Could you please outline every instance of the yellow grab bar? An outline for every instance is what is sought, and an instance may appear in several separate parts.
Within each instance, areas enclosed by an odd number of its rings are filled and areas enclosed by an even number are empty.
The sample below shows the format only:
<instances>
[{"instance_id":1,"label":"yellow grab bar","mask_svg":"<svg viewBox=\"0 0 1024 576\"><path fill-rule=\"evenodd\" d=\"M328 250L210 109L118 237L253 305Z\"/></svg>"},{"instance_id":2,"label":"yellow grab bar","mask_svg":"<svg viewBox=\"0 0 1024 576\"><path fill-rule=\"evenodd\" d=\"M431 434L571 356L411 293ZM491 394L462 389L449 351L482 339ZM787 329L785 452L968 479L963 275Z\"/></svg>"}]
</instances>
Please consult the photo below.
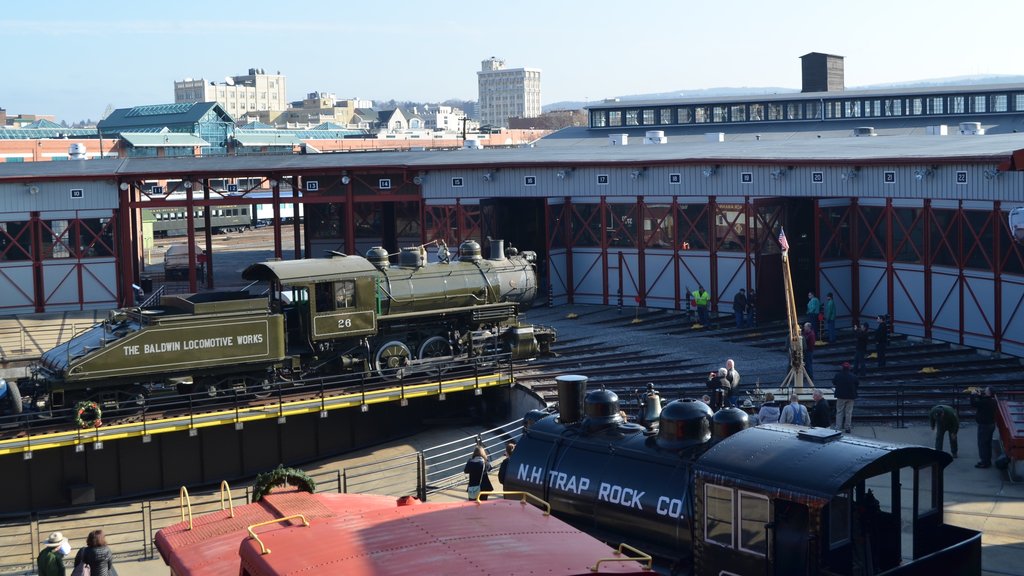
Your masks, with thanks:
<instances>
[{"instance_id":1,"label":"yellow grab bar","mask_svg":"<svg viewBox=\"0 0 1024 576\"><path fill-rule=\"evenodd\" d=\"M186 505L188 512L188 530L192 530L193 526L191 505L189 495L186 487L182 486L179 492L181 519L183 523L185 520L185 511Z\"/></svg>"},{"instance_id":2,"label":"yellow grab bar","mask_svg":"<svg viewBox=\"0 0 1024 576\"><path fill-rule=\"evenodd\" d=\"M547 516L551 514L551 505L546 501L530 493L521 491L481 491L476 499L477 503L481 503L480 496L486 495L509 496L520 496L520 502L525 505L527 500L531 500L546 509L544 515Z\"/></svg>"},{"instance_id":3,"label":"yellow grab bar","mask_svg":"<svg viewBox=\"0 0 1024 576\"><path fill-rule=\"evenodd\" d=\"M231 495L230 486L225 480L221 482L220 491L220 502L221 510L224 510L225 493L226 493L229 510L230 511L229 516L233 518L234 516L233 505L233 501Z\"/></svg>"},{"instance_id":4,"label":"yellow grab bar","mask_svg":"<svg viewBox=\"0 0 1024 576\"><path fill-rule=\"evenodd\" d=\"M598 572L600 564L606 562L618 562L628 560L638 560L646 563L646 570L652 570L653 561L651 556L643 552L636 548L622 542L615 553L620 556L624 555L624 549L636 554L638 556L627 556L624 558L614 557L616 558L606 558L598 559L593 567L590 568L591 572Z\"/></svg>"},{"instance_id":5,"label":"yellow grab bar","mask_svg":"<svg viewBox=\"0 0 1024 576\"><path fill-rule=\"evenodd\" d=\"M310 526L309 522L303 514L296 514L255 524L248 526L247 530L251 538L256 540L260 546L262 555L270 554L271 550L267 548L254 531L254 528L279 523L298 518L302 520L304 526Z\"/></svg>"}]
</instances>

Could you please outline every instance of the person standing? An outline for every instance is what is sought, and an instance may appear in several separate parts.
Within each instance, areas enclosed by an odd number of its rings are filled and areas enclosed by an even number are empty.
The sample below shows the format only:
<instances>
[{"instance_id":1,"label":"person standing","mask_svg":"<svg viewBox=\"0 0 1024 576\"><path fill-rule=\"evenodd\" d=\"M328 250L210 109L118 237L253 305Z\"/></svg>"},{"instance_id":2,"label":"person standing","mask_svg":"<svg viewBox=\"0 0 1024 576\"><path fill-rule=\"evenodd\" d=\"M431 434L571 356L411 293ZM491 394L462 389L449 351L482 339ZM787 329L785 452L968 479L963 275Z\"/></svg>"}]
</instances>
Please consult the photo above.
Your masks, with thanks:
<instances>
[{"instance_id":1,"label":"person standing","mask_svg":"<svg viewBox=\"0 0 1024 576\"><path fill-rule=\"evenodd\" d=\"M734 298L734 311L736 328L742 328L746 326L745 317L747 306L747 300L744 288L740 288Z\"/></svg>"},{"instance_id":2,"label":"person standing","mask_svg":"<svg viewBox=\"0 0 1024 576\"><path fill-rule=\"evenodd\" d=\"M959 427L959 420L956 413L953 408L947 405L936 405L930 411L929 416L931 429L935 430L935 449L941 452L943 445L944 434L949 433L949 442L952 456L956 459L958 452L958 443L957 438Z\"/></svg>"},{"instance_id":3,"label":"person standing","mask_svg":"<svg viewBox=\"0 0 1024 576\"><path fill-rule=\"evenodd\" d=\"M991 468L992 436L995 429L995 422L996 402L990 387L986 387L979 393L978 389L973 390L970 397L971 406L975 408L975 418L977 425L977 443L980 460L974 467L979 468Z\"/></svg>"},{"instance_id":4,"label":"person standing","mask_svg":"<svg viewBox=\"0 0 1024 576\"><path fill-rule=\"evenodd\" d=\"M806 311L807 315L807 320L805 321L813 326L816 326L819 320L819 315L821 311L821 305L820 301L813 292L808 292L808 302Z\"/></svg>"},{"instance_id":5,"label":"person standing","mask_svg":"<svg viewBox=\"0 0 1024 576\"><path fill-rule=\"evenodd\" d=\"M813 380L813 361L816 338L816 334L809 322L804 325L804 362L806 371L809 377Z\"/></svg>"},{"instance_id":6,"label":"person standing","mask_svg":"<svg viewBox=\"0 0 1024 576\"><path fill-rule=\"evenodd\" d=\"M833 293L828 292L824 308L824 312L826 327L826 339L829 344L833 344L836 339L835 331L836 315L836 307L833 296Z\"/></svg>"},{"instance_id":7,"label":"person standing","mask_svg":"<svg viewBox=\"0 0 1024 576\"><path fill-rule=\"evenodd\" d=\"M851 365L847 362L843 362L841 371L835 374L832 381L835 392L836 402L836 429L847 433L851 433L853 407L858 395L859 380L851 371Z\"/></svg>"},{"instance_id":8,"label":"person standing","mask_svg":"<svg viewBox=\"0 0 1024 576\"><path fill-rule=\"evenodd\" d=\"M794 393L789 396L790 403L783 408L780 417L780 422L784 424L794 424L800 426L807 426L810 422L810 418L807 409L799 403L799 396Z\"/></svg>"},{"instance_id":9,"label":"person standing","mask_svg":"<svg viewBox=\"0 0 1024 576\"><path fill-rule=\"evenodd\" d=\"M692 294L698 315L698 322L707 327L709 321L708 307L710 299L710 294L706 291L702 285L699 285L697 290L692 293Z\"/></svg>"},{"instance_id":10,"label":"person standing","mask_svg":"<svg viewBox=\"0 0 1024 576\"><path fill-rule=\"evenodd\" d=\"M830 408L826 399L824 399L823 394L820 390L814 389L812 393L813 405L810 411L811 426L822 428L831 428L831 417Z\"/></svg>"},{"instance_id":11,"label":"person standing","mask_svg":"<svg viewBox=\"0 0 1024 576\"><path fill-rule=\"evenodd\" d=\"M516 440L508 440L505 445L505 457L502 461L499 467L498 476L499 482L504 485L506 477L509 460L516 446Z\"/></svg>"},{"instance_id":12,"label":"person standing","mask_svg":"<svg viewBox=\"0 0 1024 576\"><path fill-rule=\"evenodd\" d=\"M489 478L488 472L492 469L488 460L486 450L482 445L478 444L475 448L473 455L464 467L464 471L468 476L467 495L469 500L477 500L478 496L481 501L488 500L488 494L481 495L481 492L489 492L494 490Z\"/></svg>"},{"instance_id":13,"label":"person standing","mask_svg":"<svg viewBox=\"0 0 1024 576\"><path fill-rule=\"evenodd\" d=\"M856 348L853 369L854 373L862 376L865 372L865 358L867 354L867 350L870 337L869 325L865 322L855 327Z\"/></svg>"},{"instance_id":14,"label":"person standing","mask_svg":"<svg viewBox=\"0 0 1024 576\"><path fill-rule=\"evenodd\" d=\"M888 328L886 318L882 316L878 316L877 319L878 325L875 332L876 340L876 351L879 368L884 368L886 363L886 351L888 344L889 337L888 332Z\"/></svg>"},{"instance_id":15,"label":"person standing","mask_svg":"<svg viewBox=\"0 0 1024 576\"><path fill-rule=\"evenodd\" d=\"M765 394L765 401L762 405L758 413L759 423L764 424L780 422L781 410L778 404L775 400L773 393L769 392Z\"/></svg>"},{"instance_id":16,"label":"person standing","mask_svg":"<svg viewBox=\"0 0 1024 576\"><path fill-rule=\"evenodd\" d=\"M37 558L37 567L39 576L65 576L66 572L63 562L63 558L70 552L70 546L68 540L63 536L61 532L52 532L44 543L44 546Z\"/></svg>"},{"instance_id":17,"label":"person standing","mask_svg":"<svg viewBox=\"0 0 1024 576\"><path fill-rule=\"evenodd\" d=\"M726 372L726 379L729 385L729 393L731 397L738 397L740 389L740 375L736 369L734 360L730 358L726 360L725 366Z\"/></svg>"},{"instance_id":18,"label":"person standing","mask_svg":"<svg viewBox=\"0 0 1024 576\"><path fill-rule=\"evenodd\" d=\"M117 573L113 566L112 561L113 554L108 545L103 530L94 530L88 534L86 542L87 547L80 549L75 558L74 566L84 563L90 567L91 572L91 576L116 576Z\"/></svg>"}]
</instances>

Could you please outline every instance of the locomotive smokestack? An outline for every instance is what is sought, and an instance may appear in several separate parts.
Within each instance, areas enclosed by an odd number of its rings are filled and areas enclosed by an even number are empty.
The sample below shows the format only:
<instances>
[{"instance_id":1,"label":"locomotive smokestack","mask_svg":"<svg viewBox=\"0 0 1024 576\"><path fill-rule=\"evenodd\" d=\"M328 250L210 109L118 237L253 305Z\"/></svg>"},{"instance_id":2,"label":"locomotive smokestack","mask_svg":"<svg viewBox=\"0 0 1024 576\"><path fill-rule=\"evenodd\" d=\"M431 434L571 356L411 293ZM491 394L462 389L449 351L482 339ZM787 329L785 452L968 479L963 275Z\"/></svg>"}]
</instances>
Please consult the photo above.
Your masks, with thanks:
<instances>
[{"instance_id":1,"label":"locomotive smokestack","mask_svg":"<svg viewBox=\"0 0 1024 576\"><path fill-rule=\"evenodd\" d=\"M559 422L564 425L574 424L580 421L583 413L584 400L588 377L580 375L564 375L556 378L559 407Z\"/></svg>"},{"instance_id":2,"label":"locomotive smokestack","mask_svg":"<svg viewBox=\"0 0 1024 576\"><path fill-rule=\"evenodd\" d=\"M501 261L506 260L504 246L504 241L500 239L491 239L490 256L490 260Z\"/></svg>"}]
</instances>

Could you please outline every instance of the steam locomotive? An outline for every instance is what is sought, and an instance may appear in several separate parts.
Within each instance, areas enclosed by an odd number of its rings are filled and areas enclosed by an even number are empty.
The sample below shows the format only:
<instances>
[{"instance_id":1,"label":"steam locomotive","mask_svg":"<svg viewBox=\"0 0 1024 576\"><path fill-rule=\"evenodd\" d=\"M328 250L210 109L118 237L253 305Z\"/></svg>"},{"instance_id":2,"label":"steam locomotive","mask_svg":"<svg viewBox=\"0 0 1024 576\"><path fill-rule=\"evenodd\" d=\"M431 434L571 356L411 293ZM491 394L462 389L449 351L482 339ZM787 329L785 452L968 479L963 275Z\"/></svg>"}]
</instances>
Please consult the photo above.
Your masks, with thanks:
<instances>
[{"instance_id":1,"label":"steam locomotive","mask_svg":"<svg viewBox=\"0 0 1024 576\"><path fill-rule=\"evenodd\" d=\"M384 379L399 380L417 368L440 366L455 359L494 353L510 353L513 359L528 358L547 351L556 336L552 329L519 324L519 313L537 296L536 253L505 250L502 241L494 241L489 259L483 259L478 242L466 241L455 258L439 250L440 261L428 263L423 247L403 249L394 265L383 248L371 248L365 258L335 252L328 258L257 263L242 272L246 280L268 282L267 296L244 293L215 292L161 297L158 306L113 310L103 323L44 353L28 378L19 382L22 395L30 396L38 409L58 408L84 399L115 406L139 401L156 391L176 388L179 393L203 392L213 396L226 389L266 390L276 382L362 370Z\"/></svg>"},{"instance_id":2,"label":"steam locomotive","mask_svg":"<svg viewBox=\"0 0 1024 576\"><path fill-rule=\"evenodd\" d=\"M609 541L627 543L659 556L678 570L697 575L922 574L981 574L980 533L943 523L943 469L953 461L948 454L928 448L850 437L834 430L783 425L748 426L746 413L731 407L715 412L698 400L676 400L665 405L652 429L622 420L616 394L603 389L585 393L586 377L566 376L558 378L559 414L528 413L525 430L509 461L504 490L526 491L549 502L553 513L582 530ZM912 526L912 559L904 560L902 524ZM900 498L906 493L914 496L909 515Z\"/></svg>"}]
</instances>

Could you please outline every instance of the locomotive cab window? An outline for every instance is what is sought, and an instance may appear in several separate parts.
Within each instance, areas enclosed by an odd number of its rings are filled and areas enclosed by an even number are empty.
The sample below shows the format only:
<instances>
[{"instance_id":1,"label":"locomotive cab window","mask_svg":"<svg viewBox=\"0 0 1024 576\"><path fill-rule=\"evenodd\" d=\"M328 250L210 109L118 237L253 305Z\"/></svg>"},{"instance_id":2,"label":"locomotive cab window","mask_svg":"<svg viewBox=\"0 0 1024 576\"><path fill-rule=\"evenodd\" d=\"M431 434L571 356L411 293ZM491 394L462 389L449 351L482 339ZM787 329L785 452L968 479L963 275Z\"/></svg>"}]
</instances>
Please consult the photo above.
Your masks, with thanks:
<instances>
[{"instance_id":1,"label":"locomotive cab window","mask_svg":"<svg viewBox=\"0 0 1024 576\"><path fill-rule=\"evenodd\" d=\"M327 282L322 283L317 283L315 286L316 312L331 312L334 308L333 283Z\"/></svg>"},{"instance_id":2,"label":"locomotive cab window","mask_svg":"<svg viewBox=\"0 0 1024 576\"><path fill-rule=\"evenodd\" d=\"M335 295L336 309L340 309L352 307L354 305L355 289L355 280L344 280L335 283Z\"/></svg>"},{"instance_id":3,"label":"locomotive cab window","mask_svg":"<svg viewBox=\"0 0 1024 576\"><path fill-rule=\"evenodd\" d=\"M769 499L762 495L740 491L739 496L739 549L763 556L767 555L767 547L766 526L769 521Z\"/></svg>"},{"instance_id":4,"label":"locomotive cab window","mask_svg":"<svg viewBox=\"0 0 1024 576\"><path fill-rule=\"evenodd\" d=\"M705 487L705 537L707 541L733 548L733 527L734 509L733 490L708 483Z\"/></svg>"},{"instance_id":5,"label":"locomotive cab window","mask_svg":"<svg viewBox=\"0 0 1024 576\"><path fill-rule=\"evenodd\" d=\"M829 544L832 549L848 544L850 540L851 506L851 500L849 491L837 494L831 501L828 508Z\"/></svg>"}]
</instances>

